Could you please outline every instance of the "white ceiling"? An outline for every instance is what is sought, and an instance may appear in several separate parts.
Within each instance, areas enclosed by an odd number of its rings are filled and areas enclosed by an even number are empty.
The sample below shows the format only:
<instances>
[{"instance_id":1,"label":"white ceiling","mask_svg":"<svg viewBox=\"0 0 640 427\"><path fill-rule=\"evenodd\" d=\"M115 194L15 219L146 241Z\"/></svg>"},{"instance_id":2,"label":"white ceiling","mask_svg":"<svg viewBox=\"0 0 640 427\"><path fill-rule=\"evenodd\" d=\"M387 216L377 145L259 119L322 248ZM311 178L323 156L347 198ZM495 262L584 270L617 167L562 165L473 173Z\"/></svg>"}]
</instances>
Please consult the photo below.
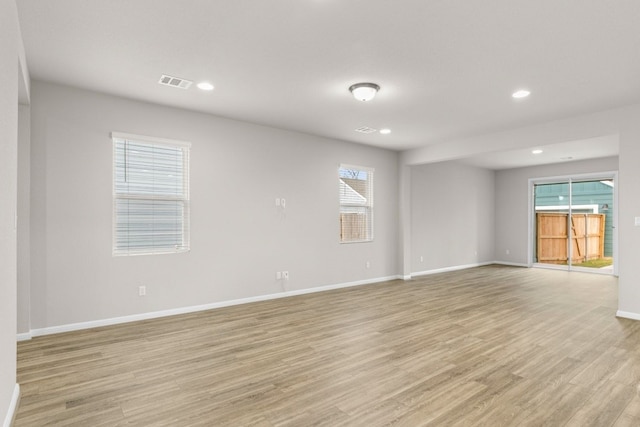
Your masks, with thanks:
<instances>
[{"instance_id":1,"label":"white ceiling","mask_svg":"<svg viewBox=\"0 0 640 427\"><path fill-rule=\"evenodd\" d=\"M18 5L27 59L32 78L283 128L397 150L415 148L640 102L640 0L488 0L475 2L467 0L180 0L18 0ZM162 73L195 81L208 80L216 86L213 92L175 89L157 84ZM352 99L347 87L356 82L375 82L382 87L377 97L367 104ZM392 128L390 135L356 133L356 127ZM510 94L521 87L533 92L527 100L513 100ZM572 147L587 150L594 145L584 144Z\"/></svg>"},{"instance_id":2,"label":"white ceiling","mask_svg":"<svg viewBox=\"0 0 640 427\"><path fill-rule=\"evenodd\" d=\"M619 139L617 135L605 136L554 144L533 146L528 148L496 152L489 152L459 160L458 162L473 166L496 170L547 164L567 162L614 156L618 155L619 147ZM533 153L533 150L541 150L541 153Z\"/></svg>"}]
</instances>

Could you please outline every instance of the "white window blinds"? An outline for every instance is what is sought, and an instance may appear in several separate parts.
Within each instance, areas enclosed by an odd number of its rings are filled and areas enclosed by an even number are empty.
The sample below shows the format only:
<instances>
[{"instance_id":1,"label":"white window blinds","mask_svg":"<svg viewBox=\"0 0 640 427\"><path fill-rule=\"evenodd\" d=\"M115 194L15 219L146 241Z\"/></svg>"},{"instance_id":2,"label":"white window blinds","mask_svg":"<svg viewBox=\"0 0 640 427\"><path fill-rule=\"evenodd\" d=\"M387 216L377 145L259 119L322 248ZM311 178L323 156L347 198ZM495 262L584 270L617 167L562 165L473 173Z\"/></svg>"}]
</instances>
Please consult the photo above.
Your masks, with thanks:
<instances>
[{"instance_id":1,"label":"white window blinds","mask_svg":"<svg viewBox=\"0 0 640 427\"><path fill-rule=\"evenodd\" d=\"M373 240L373 184L374 170L357 166L341 165L339 169L340 217L340 240L343 243L356 242L364 242Z\"/></svg>"},{"instance_id":2,"label":"white window blinds","mask_svg":"<svg viewBox=\"0 0 640 427\"><path fill-rule=\"evenodd\" d=\"M184 252L189 250L189 143L132 135L113 133L114 178L113 191L114 224L113 241L113 255L131 255Z\"/></svg>"}]
</instances>

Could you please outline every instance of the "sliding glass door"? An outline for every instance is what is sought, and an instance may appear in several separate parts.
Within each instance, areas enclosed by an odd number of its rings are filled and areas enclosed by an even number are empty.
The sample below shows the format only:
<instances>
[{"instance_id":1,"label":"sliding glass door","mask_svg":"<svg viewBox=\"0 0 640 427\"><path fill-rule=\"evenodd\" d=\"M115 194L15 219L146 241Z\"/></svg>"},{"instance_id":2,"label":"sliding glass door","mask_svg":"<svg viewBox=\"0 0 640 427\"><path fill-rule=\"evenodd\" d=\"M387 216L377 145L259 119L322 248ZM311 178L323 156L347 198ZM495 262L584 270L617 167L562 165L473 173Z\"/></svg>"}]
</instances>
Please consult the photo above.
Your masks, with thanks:
<instances>
[{"instance_id":1,"label":"sliding glass door","mask_svg":"<svg viewBox=\"0 0 640 427\"><path fill-rule=\"evenodd\" d=\"M534 184L534 225L535 229L534 250L534 263L544 264L556 266L567 266L569 257L567 218L570 207L569 183L551 183L547 184Z\"/></svg>"},{"instance_id":2,"label":"sliding glass door","mask_svg":"<svg viewBox=\"0 0 640 427\"><path fill-rule=\"evenodd\" d=\"M615 187L613 175L608 176L569 178L565 180L545 181L533 181L533 265L546 267L614 274L615 218Z\"/></svg>"}]
</instances>

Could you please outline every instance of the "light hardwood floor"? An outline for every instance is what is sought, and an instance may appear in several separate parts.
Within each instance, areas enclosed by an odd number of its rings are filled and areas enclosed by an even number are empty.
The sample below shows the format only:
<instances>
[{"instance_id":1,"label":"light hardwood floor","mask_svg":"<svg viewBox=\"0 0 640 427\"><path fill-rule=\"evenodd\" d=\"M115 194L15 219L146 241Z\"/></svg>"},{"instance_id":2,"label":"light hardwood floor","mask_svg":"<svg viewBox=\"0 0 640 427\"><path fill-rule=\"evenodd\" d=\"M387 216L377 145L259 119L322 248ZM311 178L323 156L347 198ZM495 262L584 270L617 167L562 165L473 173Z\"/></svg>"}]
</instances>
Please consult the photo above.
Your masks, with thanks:
<instances>
[{"instance_id":1,"label":"light hardwood floor","mask_svg":"<svg viewBox=\"0 0 640 427\"><path fill-rule=\"evenodd\" d=\"M423 426L640 426L640 322L616 318L617 280L610 276L494 266L480 268L312 294L135 323L35 338L18 344L18 379L23 391L15 426L71 425L84 426Z\"/></svg>"}]
</instances>

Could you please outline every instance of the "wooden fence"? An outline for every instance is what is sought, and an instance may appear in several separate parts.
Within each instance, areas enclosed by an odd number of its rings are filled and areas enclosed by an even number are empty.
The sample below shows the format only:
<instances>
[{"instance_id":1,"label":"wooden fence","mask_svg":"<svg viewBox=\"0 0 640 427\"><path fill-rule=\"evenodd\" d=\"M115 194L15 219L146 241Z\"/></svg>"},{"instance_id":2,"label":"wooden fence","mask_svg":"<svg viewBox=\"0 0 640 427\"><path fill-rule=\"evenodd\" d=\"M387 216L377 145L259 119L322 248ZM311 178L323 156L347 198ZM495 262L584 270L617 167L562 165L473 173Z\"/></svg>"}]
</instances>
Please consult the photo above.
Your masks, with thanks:
<instances>
[{"instance_id":1,"label":"wooden fence","mask_svg":"<svg viewBox=\"0 0 640 427\"><path fill-rule=\"evenodd\" d=\"M351 241L366 240L368 236L367 218L366 214L356 213L340 213L341 235L341 241L346 242Z\"/></svg>"},{"instance_id":2,"label":"wooden fence","mask_svg":"<svg viewBox=\"0 0 640 427\"><path fill-rule=\"evenodd\" d=\"M566 264L568 260L568 227L571 226L572 248L572 263L580 263L594 259L604 258L605 214L572 214L569 225L568 213L551 213L537 212L536 216L537 226L537 263Z\"/></svg>"}]
</instances>

